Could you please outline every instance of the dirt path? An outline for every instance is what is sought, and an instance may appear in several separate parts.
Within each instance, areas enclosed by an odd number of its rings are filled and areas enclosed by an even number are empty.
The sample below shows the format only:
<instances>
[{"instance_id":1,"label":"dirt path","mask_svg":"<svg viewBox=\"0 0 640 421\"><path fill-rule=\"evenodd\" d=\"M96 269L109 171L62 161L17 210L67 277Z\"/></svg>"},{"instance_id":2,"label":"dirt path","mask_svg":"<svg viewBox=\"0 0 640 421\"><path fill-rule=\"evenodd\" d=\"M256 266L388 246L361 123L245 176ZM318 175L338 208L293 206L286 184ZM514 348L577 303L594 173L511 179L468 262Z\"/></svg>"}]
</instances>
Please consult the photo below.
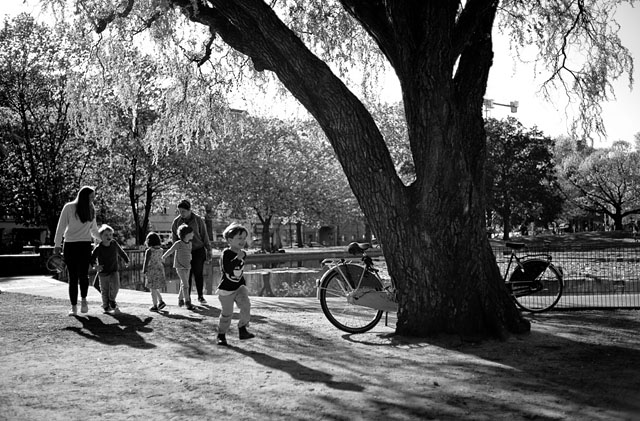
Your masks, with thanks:
<instances>
[{"instance_id":1,"label":"dirt path","mask_svg":"<svg viewBox=\"0 0 640 421\"><path fill-rule=\"evenodd\" d=\"M0 297L0 420L108 419L113 420L407 420L423 419L466 420L640 420L640 311L553 313L533 318L533 333L503 342L463 343L452 337L433 340L416 340L392 336L393 329L382 326L364 335L347 335L332 328L316 307L261 306L254 311L251 329L258 338L240 342L233 331L229 334L231 348L217 347L213 340L219 309L208 305L193 313L170 305L170 313L160 315L148 312L146 305L128 304L120 316L103 315L94 304L86 317L66 317L66 300L3 292Z\"/></svg>"}]
</instances>

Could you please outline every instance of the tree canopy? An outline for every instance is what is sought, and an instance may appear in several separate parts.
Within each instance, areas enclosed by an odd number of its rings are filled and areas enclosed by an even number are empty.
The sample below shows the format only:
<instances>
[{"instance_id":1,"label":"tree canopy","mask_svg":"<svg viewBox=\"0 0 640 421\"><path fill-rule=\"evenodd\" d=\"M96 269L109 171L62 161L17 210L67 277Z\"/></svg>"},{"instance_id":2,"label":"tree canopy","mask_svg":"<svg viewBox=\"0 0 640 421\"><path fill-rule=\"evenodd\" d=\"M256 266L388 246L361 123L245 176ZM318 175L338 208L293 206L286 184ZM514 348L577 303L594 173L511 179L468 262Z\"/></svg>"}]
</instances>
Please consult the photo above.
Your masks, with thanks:
<instances>
[{"instance_id":1,"label":"tree canopy","mask_svg":"<svg viewBox=\"0 0 640 421\"><path fill-rule=\"evenodd\" d=\"M499 215L503 225L504 239L509 239L509 234L514 223L525 223L536 222L540 224L546 224L553 221L562 208L562 199L556 185L555 163L553 159L553 140L545 136L536 128L527 130L512 116L506 120L500 121L490 118L486 124L488 150L487 167L487 200L488 210L493 210Z\"/></svg>"},{"instance_id":2,"label":"tree canopy","mask_svg":"<svg viewBox=\"0 0 640 421\"><path fill-rule=\"evenodd\" d=\"M640 156L638 152L631 150L628 144L621 147L613 147L609 149L597 150L585 157L578 154L568 156L561 164L563 191L570 202L584 211L610 216L616 230L623 230L623 217L640 214Z\"/></svg>"},{"instance_id":3,"label":"tree canopy","mask_svg":"<svg viewBox=\"0 0 640 421\"><path fill-rule=\"evenodd\" d=\"M3 170L0 176L0 185L3 213L13 216L16 221L29 225L46 225L53 239L59 211L64 203L74 196L87 172L87 166L80 165L95 149L91 142L79 142L72 132L68 119L70 104L65 85L77 70L77 64L86 58L82 43L65 31L63 26L51 27L37 23L30 15L22 14L10 21L5 21L4 26L0 31L0 131L2 150L0 154Z\"/></svg>"}]
</instances>

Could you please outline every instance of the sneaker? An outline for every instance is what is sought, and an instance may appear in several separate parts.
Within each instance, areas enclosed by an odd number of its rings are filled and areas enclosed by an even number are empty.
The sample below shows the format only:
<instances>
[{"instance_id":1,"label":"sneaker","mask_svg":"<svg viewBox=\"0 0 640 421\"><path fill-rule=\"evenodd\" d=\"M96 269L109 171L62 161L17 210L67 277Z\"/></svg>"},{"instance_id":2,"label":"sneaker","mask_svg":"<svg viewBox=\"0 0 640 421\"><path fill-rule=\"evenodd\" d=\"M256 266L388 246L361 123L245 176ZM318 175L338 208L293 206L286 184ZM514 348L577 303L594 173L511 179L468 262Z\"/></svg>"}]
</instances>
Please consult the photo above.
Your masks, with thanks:
<instances>
[{"instance_id":1,"label":"sneaker","mask_svg":"<svg viewBox=\"0 0 640 421\"><path fill-rule=\"evenodd\" d=\"M192 302L186 302L185 304L185 308L189 310L194 310L194 306L190 303Z\"/></svg>"},{"instance_id":2,"label":"sneaker","mask_svg":"<svg viewBox=\"0 0 640 421\"><path fill-rule=\"evenodd\" d=\"M119 308L119 306L118 308L117 306L113 308L112 311L113 314L120 314L121 312Z\"/></svg>"},{"instance_id":3,"label":"sneaker","mask_svg":"<svg viewBox=\"0 0 640 421\"><path fill-rule=\"evenodd\" d=\"M149 308L149 311L156 312L158 311L158 307L157 306L153 306Z\"/></svg>"},{"instance_id":4,"label":"sneaker","mask_svg":"<svg viewBox=\"0 0 640 421\"><path fill-rule=\"evenodd\" d=\"M70 311L68 313L69 316L73 316L77 315L77 305L72 305Z\"/></svg>"},{"instance_id":5,"label":"sneaker","mask_svg":"<svg viewBox=\"0 0 640 421\"><path fill-rule=\"evenodd\" d=\"M103 307L103 313L105 314L109 314L111 310L111 309L108 305L107 307Z\"/></svg>"},{"instance_id":6,"label":"sneaker","mask_svg":"<svg viewBox=\"0 0 640 421\"><path fill-rule=\"evenodd\" d=\"M208 303L207 302L204 297L200 296L202 297L198 297L198 299L199 303L204 304Z\"/></svg>"},{"instance_id":7,"label":"sneaker","mask_svg":"<svg viewBox=\"0 0 640 421\"><path fill-rule=\"evenodd\" d=\"M88 311L88 304L86 299L82 299L81 304L81 313L87 313Z\"/></svg>"},{"instance_id":8,"label":"sneaker","mask_svg":"<svg viewBox=\"0 0 640 421\"><path fill-rule=\"evenodd\" d=\"M166 307L166 303L162 301L161 301L157 307L159 311L160 310L161 310L165 308Z\"/></svg>"},{"instance_id":9,"label":"sneaker","mask_svg":"<svg viewBox=\"0 0 640 421\"><path fill-rule=\"evenodd\" d=\"M228 345L225 334L218 334L217 339L217 345L226 346Z\"/></svg>"},{"instance_id":10,"label":"sneaker","mask_svg":"<svg viewBox=\"0 0 640 421\"><path fill-rule=\"evenodd\" d=\"M178 304L179 307L183 307L185 303L183 299L179 299Z\"/></svg>"},{"instance_id":11,"label":"sneaker","mask_svg":"<svg viewBox=\"0 0 640 421\"><path fill-rule=\"evenodd\" d=\"M253 334L248 332L246 327L240 327L239 330L239 339L243 340L248 339L254 338L256 336Z\"/></svg>"}]
</instances>

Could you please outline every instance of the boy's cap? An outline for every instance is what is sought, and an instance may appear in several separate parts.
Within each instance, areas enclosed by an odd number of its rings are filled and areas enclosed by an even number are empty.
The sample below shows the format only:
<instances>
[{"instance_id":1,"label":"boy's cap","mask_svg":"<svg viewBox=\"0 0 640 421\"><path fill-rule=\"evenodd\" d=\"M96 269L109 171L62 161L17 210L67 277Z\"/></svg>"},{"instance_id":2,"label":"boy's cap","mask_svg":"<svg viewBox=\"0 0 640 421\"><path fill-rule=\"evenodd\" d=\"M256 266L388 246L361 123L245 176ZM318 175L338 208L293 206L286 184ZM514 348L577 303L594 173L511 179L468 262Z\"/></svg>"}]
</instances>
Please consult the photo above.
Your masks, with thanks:
<instances>
[{"instance_id":1,"label":"boy's cap","mask_svg":"<svg viewBox=\"0 0 640 421\"><path fill-rule=\"evenodd\" d=\"M191 206L189 201L185 200L183 200L178 204L178 208L181 208L186 210L190 210Z\"/></svg>"}]
</instances>

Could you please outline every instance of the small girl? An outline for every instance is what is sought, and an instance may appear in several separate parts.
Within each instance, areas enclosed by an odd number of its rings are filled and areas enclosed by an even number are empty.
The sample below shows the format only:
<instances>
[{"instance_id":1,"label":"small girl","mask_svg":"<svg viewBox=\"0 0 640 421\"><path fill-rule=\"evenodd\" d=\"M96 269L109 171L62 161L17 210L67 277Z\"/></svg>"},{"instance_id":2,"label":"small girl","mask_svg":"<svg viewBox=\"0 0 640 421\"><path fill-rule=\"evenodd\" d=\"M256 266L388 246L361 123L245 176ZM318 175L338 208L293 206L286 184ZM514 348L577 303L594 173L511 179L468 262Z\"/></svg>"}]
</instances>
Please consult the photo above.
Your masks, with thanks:
<instances>
[{"instance_id":1,"label":"small girl","mask_svg":"<svg viewBox=\"0 0 640 421\"><path fill-rule=\"evenodd\" d=\"M217 341L218 345L227 345L226 334L230 326L235 302L240 310L240 318L238 323L239 339L243 340L255 337L255 335L247 331L250 319L250 311L251 305L245 279L243 278L244 260L247 254L242 250L249 232L241 225L232 222L223 232L223 236L230 246L222 252L220 265L222 274L222 279L217 292L222 308L219 323Z\"/></svg>"},{"instance_id":2,"label":"small girl","mask_svg":"<svg viewBox=\"0 0 640 421\"><path fill-rule=\"evenodd\" d=\"M160 236L156 232L151 232L147 235L145 243L147 247L145 254L142 271L146 276L145 286L150 289L153 305L149 310L155 312L163 309L166 305L161 296L160 290L166 287L166 283L162 256L163 252Z\"/></svg>"},{"instance_id":3,"label":"small girl","mask_svg":"<svg viewBox=\"0 0 640 421\"><path fill-rule=\"evenodd\" d=\"M177 230L177 234L180 239L177 241L162 255L162 260L174 253L174 266L180 280L179 300L177 304L181 307L184 305L187 309L192 310L194 308L191 303L190 295L188 287L188 283L191 266L191 256L192 246L191 241L194 235L193 229L185 224L181 224Z\"/></svg>"}]
</instances>

